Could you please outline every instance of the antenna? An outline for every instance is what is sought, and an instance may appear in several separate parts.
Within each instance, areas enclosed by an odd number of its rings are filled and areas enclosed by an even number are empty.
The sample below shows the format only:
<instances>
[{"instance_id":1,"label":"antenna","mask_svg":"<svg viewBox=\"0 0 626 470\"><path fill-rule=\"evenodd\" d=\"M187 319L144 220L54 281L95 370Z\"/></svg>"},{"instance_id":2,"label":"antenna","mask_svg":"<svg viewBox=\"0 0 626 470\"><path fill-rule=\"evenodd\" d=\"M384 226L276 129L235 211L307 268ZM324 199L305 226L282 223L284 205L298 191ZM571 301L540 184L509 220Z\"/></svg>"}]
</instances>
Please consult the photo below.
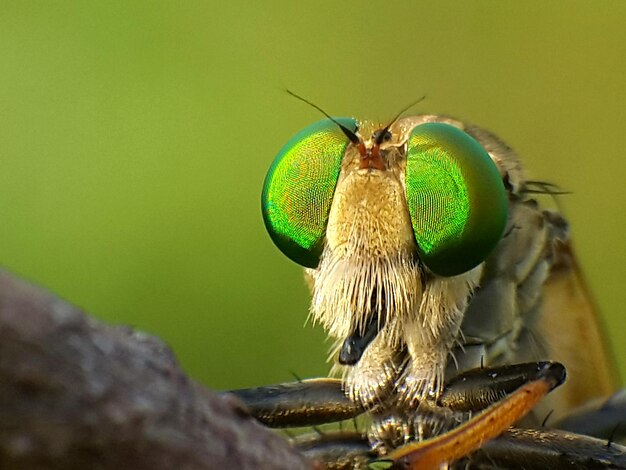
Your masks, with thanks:
<instances>
[{"instance_id":1,"label":"antenna","mask_svg":"<svg viewBox=\"0 0 626 470\"><path fill-rule=\"evenodd\" d=\"M326 112L320 107L308 100L287 89L286 88L286 92L293 97L309 105L319 111L325 116L338 126L353 144L357 145L362 142L359 137L352 131L344 126Z\"/></svg>"}]
</instances>

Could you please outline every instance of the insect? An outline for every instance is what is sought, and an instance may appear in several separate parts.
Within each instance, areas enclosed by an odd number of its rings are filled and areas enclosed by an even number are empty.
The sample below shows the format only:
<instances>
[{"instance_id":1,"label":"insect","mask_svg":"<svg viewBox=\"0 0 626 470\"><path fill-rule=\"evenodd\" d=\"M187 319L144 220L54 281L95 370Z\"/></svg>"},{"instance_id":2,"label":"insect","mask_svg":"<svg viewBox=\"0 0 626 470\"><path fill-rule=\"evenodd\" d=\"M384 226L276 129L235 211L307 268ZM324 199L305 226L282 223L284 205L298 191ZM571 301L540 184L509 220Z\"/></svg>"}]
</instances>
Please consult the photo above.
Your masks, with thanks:
<instances>
[{"instance_id":1,"label":"insect","mask_svg":"<svg viewBox=\"0 0 626 470\"><path fill-rule=\"evenodd\" d=\"M537 425L550 409L557 420L592 399L609 396L617 387L616 374L571 248L567 223L557 212L542 209L534 198L536 193L556 193L555 186L528 179L515 152L487 130L441 115L418 115L394 119L382 125L350 118L333 118L314 105L327 117L296 134L278 154L268 172L262 194L263 219L273 241L284 254L303 267L313 295L309 314L335 341L331 354L335 362L332 374L342 378L335 382L323 382L320 403L340 403L337 407L351 416L367 410L373 415L368 450L391 455L410 440L426 438L443 433L469 419L449 413L444 417L431 417L451 408L439 405L456 378L478 373L481 379L473 385L477 395L489 395L496 409L498 400L521 384L536 383L535 375L510 371L506 365L530 362L534 371L547 367L541 361L559 361L568 369L568 382L541 402L527 422ZM313 392L320 384L304 383L288 394L295 404L304 396L303 409L314 409ZM502 391L489 378L494 374L513 374L515 387ZM239 395L250 404L269 390L265 389ZM319 411L320 418L332 420L328 411ZM563 379L553 379L546 392Z\"/></svg>"}]
</instances>

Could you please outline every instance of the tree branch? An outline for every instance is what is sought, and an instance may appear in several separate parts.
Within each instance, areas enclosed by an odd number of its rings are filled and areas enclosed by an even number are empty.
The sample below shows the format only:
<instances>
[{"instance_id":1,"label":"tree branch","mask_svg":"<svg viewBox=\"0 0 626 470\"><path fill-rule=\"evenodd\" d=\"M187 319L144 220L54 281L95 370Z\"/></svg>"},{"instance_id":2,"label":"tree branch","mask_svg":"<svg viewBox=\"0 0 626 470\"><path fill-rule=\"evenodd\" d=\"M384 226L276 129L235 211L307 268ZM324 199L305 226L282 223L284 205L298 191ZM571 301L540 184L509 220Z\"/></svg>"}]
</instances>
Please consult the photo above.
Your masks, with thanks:
<instances>
[{"instance_id":1,"label":"tree branch","mask_svg":"<svg viewBox=\"0 0 626 470\"><path fill-rule=\"evenodd\" d=\"M225 399L195 383L182 372L171 351L157 338L123 327L102 324L47 292L17 279L5 272L0 272L0 468L7 469L167 469L254 468L291 469L308 468L308 463L281 438L259 425L235 399Z\"/></svg>"}]
</instances>

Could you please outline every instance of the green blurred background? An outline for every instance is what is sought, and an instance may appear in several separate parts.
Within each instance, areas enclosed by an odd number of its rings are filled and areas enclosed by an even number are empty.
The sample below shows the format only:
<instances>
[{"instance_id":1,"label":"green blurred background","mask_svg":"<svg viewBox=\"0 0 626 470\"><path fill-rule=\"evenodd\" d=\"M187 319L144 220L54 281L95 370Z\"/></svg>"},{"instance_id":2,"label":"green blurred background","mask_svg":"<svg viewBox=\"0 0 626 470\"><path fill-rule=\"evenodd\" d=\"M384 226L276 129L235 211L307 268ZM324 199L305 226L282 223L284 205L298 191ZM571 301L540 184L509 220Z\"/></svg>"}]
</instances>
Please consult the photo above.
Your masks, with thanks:
<instances>
[{"instance_id":1,"label":"green blurred background","mask_svg":"<svg viewBox=\"0 0 626 470\"><path fill-rule=\"evenodd\" d=\"M626 2L513 2L491 1L374 2L356 1L277 2L1 1L0 8L0 261L10 270L49 289L106 321L128 324L158 335L168 342L190 374L213 388L239 387L325 373L326 344L320 331L304 325L309 301L300 268L284 257L272 244L263 227L259 198L264 175L277 150L300 128L320 118L320 114L283 93L287 86L335 114L387 120L406 104L426 93L416 112L448 113L495 131L522 154L532 177L558 183L574 193L561 199L572 226L581 263L603 313L622 372L626 371L623 306L626 300L625 211L624 175L626 171Z\"/></svg>"}]
</instances>

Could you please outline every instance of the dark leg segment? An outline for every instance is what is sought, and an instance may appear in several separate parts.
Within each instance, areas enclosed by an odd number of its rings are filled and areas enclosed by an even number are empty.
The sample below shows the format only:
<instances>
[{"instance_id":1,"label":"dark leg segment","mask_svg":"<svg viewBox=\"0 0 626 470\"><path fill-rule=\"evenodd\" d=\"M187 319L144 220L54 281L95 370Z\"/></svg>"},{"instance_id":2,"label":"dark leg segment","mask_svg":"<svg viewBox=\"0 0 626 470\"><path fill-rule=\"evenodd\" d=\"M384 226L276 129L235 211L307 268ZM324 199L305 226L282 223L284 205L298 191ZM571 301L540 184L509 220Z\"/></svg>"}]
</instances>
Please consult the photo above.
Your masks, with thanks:
<instances>
[{"instance_id":1,"label":"dark leg segment","mask_svg":"<svg viewBox=\"0 0 626 470\"><path fill-rule=\"evenodd\" d=\"M458 468L469 469L513 469L542 470L547 469L558 470L611 469L626 469L626 447L615 444L608 445L608 441L557 430L517 429L510 429L498 437L484 444L480 449L458 464Z\"/></svg>"},{"instance_id":2,"label":"dark leg segment","mask_svg":"<svg viewBox=\"0 0 626 470\"><path fill-rule=\"evenodd\" d=\"M320 378L247 389L234 390L226 393L234 395L246 404L252 415L264 424L270 427L290 427L309 426L340 421L358 416L365 411L361 406L348 399L343 392L341 379Z\"/></svg>"}]
</instances>

